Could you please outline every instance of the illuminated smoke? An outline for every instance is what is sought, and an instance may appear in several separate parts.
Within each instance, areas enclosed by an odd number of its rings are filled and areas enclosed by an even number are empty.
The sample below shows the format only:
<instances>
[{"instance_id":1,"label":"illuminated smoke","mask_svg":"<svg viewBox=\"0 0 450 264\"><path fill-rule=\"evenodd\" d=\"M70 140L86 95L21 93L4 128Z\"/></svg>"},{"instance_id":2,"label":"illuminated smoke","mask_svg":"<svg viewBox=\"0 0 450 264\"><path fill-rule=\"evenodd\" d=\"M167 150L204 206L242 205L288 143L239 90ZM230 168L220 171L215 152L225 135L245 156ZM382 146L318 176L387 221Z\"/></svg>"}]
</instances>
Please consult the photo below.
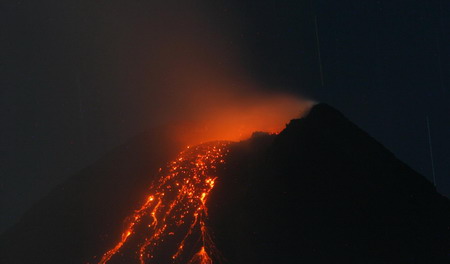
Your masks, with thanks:
<instances>
[{"instance_id":1,"label":"illuminated smoke","mask_svg":"<svg viewBox=\"0 0 450 264\"><path fill-rule=\"evenodd\" d=\"M281 130L290 119L301 116L303 104L299 98L292 95L272 92L274 87L266 87L250 73L252 69L245 68L249 63L243 60L240 38L239 17L230 10L225 12L207 1L196 1L195 4L179 1L164 3L160 1L146 3L141 14L132 19L126 17L121 20L128 24L116 26L127 30L120 41L114 40L116 48L106 55L117 60L125 80L120 85L138 94L137 98L126 99L132 107L139 109L133 111L137 117L130 117L142 120L149 127L162 125L171 127L170 132L179 140L186 144L194 144L211 140L237 140L246 138L254 131L276 132ZM120 11L117 16L126 16L126 12ZM214 18L218 13L223 14L220 19ZM283 87L275 87L277 91Z\"/></svg>"}]
</instances>

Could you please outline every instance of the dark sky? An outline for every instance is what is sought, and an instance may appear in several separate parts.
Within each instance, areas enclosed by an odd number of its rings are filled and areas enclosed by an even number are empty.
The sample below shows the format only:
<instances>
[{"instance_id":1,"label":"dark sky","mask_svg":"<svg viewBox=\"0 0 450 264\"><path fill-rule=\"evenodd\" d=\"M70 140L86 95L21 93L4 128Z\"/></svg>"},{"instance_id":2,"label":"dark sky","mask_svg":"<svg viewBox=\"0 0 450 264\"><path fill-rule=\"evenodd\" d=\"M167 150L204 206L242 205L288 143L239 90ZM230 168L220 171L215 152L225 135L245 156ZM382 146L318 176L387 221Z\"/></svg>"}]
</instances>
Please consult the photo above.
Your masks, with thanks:
<instances>
[{"instance_id":1,"label":"dark sky","mask_svg":"<svg viewBox=\"0 0 450 264\"><path fill-rule=\"evenodd\" d=\"M431 135L436 183L441 193L450 197L450 101L449 97L450 51L449 2L436 0L424 1L363 1L359 0L337 1L325 0L309 1L225 1L207 5L198 0L188 3L158 3L154 1L77 1L59 0L23 1L1 1L1 129L0 133L1 159L1 231L16 221L18 217L52 188L114 147L121 144L134 135L172 118L175 112L167 110L165 102L170 99L170 108L182 108L182 98L189 90L172 90L163 85L165 64L171 70L173 60L186 54L172 53L178 44L184 50L187 44L193 51L184 60L208 60L212 57L221 65L234 65L235 57L239 57L242 72L265 85L265 90L285 91L296 94L306 93L318 100L333 105L395 153L402 160L433 181L428 131ZM197 43L208 43L206 50ZM203 69L191 74L203 74Z\"/></svg>"}]
</instances>

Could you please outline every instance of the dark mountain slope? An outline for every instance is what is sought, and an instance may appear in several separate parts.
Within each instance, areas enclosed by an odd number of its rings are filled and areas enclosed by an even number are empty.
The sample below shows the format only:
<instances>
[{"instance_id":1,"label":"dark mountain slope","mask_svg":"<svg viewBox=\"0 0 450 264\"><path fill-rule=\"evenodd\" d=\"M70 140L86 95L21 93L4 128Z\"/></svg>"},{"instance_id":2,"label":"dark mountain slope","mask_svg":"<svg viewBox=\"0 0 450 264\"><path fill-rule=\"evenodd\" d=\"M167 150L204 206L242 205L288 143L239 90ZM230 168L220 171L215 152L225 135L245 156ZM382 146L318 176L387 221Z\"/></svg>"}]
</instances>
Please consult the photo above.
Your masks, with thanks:
<instances>
[{"instance_id":1,"label":"dark mountain slope","mask_svg":"<svg viewBox=\"0 0 450 264\"><path fill-rule=\"evenodd\" d=\"M218 169L218 180L208 200L209 223L224 263L238 264L289 263L450 263L450 201L438 194L432 184L412 170L376 141L349 121L333 108L319 103L305 118L291 121L279 135L256 134L249 140L232 144L224 166ZM83 263L104 252L119 238L124 218L140 206L157 169L176 156L179 146L165 137L163 131L156 131L147 135L139 137L112 152L62 185L37 205L16 225L1 237L1 263ZM125 247L121 253L129 253Z\"/></svg>"},{"instance_id":2,"label":"dark mountain slope","mask_svg":"<svg viewBox=\"0 0 450 264\"><path fill-rule=\"evenodd\" d=\"M229 165L218 185L215 196L211 198L211 215L219 246L230 263L432 263L450 263L450 201L437 193L433 185L422 176L412 170L376 141L349 121L336 110L324 104L318 104L305 119L291 121L283 132L279 134L265 151L255 154L249 151L244 162L233 161L234 156L242 156L245 151L231 152ZM234 189L240 189L239 198L229 199Z\"/></svg>"}]
</instances>

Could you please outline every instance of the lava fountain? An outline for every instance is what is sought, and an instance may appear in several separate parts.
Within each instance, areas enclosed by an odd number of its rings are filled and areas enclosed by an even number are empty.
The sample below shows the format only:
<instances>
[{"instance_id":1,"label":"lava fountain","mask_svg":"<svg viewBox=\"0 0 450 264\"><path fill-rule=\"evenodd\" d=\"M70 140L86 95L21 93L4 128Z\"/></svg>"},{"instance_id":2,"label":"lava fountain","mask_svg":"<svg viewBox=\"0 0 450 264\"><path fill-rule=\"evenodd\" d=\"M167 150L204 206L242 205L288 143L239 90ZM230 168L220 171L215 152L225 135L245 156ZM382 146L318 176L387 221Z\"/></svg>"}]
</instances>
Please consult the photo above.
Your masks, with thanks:
<instances>
[{"instance_id":1,"label":"lava fountain","mask_svg":"<svg viewBox=\"0 0 450 264\"><path fill-rule=\"evenodd\" d=\"M101 264L116 260L120 262L123 257L122 250L135 254L134 258L141 263L177 263L212 264L213 255L216 250L207 226L207 219L208 215L207 204L208 197L215 184L216 179L214 175L218 165L224 163L224 158L228 151L229 141L215 141L185 148L174 161L168 164L166 168L160 169L160 173L149 190L150 194L140 208L127 218L126 226L121 235L120 239L111 249L104 253L99 262Z\"/></svg>"}]
</instances>

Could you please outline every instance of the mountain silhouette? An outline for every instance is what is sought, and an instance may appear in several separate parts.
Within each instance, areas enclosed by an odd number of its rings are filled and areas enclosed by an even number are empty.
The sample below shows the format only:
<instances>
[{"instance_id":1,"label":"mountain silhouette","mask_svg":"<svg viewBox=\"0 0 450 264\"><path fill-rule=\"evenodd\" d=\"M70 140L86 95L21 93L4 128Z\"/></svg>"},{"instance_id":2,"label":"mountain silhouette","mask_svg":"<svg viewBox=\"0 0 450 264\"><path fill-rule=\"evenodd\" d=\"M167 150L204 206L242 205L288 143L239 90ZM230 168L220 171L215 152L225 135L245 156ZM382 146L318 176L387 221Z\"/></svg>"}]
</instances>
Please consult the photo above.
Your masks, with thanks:
<instances>
[{"instance_id":1,"label":"mountain silhouette","mask_svg":"<svg viewBox=\"0 0 450 264\"><path fill-rule=\"evenodd\" d=\"M214 258L214 263L381 263L450 263L450 201L438 193L431 183L395 157L392 153L330 106L318 103L305 118L292 120L280 134L274 135L258 132L247 140L231 144L224 163L216 170L217 182L208 199L208 225L219 253ZM142 204L159 168L176 157L182 146L169 138L162 129L143 134L114 150L58 187L23 216L22 220L1 236L1 263L93 263L120 238L125 218ZM133 254L131 248L123 248L122 255ZM111 263L133 263L111 259Z\"/></svg>"},{"instance_id":2,"label":"mountain silhouette","mask_svg":"<svg viewBox=\"0 0 450 264\"><path fill-rule=\"evenodd\" d=\"M257 138L236 146L239 150L231 152L226 171L219 182L211 200L211 220L215 225L218 246L231 263L450 263L450 204L448 199L438 194L432 184L395 157L392 153L330 106L320 104L315 106L305 118L291 121L281 133L268 142L263 150L254 150L262 145ZM239 197L230 198L233 189L238 189Z\"/></svg>"}]
</instances>

